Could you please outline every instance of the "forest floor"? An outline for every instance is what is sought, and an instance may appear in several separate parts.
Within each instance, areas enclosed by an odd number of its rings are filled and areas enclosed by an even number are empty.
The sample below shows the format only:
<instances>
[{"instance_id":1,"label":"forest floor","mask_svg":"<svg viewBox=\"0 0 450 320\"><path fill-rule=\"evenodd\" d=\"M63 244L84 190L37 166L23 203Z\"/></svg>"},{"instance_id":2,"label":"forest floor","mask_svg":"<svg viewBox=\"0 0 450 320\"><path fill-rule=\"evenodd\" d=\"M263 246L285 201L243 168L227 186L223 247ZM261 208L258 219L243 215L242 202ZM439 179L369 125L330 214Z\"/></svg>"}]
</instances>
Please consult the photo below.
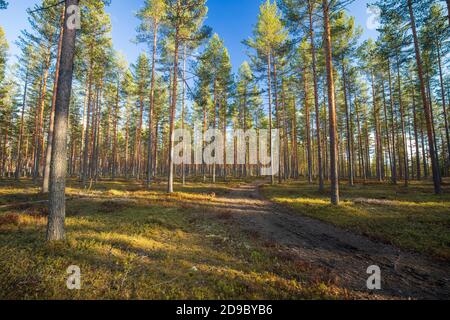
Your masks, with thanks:
<instances>
[{"instance_id":1,"label":"forest floor","mask_svg":"<svg viewBox=\"0 0 450 320\"><path fill-rule=\"evenodd\" d=\"M235 181L213 185L196 183L176 187L177 193L167 196L163 184L156 184L151 191L145 191L140 184L126 181L111 182L102 181L91 190L82 190L74 180L69 184L67 210L67 242L47 245L45 238L47 207L46 200L30 182L0 181L0 299L373 299L450 298L450 261L449 257L450 199L448 195L437 197L429 195L429 186L414 185L411 192L380 196L388 193L387 185L372 185L355 188L354 198L345 200L342 209L334 209L326 203L325 195L315 195L312 187L302 183L289 183L278 187L263 186L263 182ZM367 267L378 264L382 272L382 291L367 291ZM73 291L66 289L67 268L72 265L80 266L82 289ZM408 231L416 229L410 236L426 243L414 246L406 240Z\"/></svg>"}]
</instances>

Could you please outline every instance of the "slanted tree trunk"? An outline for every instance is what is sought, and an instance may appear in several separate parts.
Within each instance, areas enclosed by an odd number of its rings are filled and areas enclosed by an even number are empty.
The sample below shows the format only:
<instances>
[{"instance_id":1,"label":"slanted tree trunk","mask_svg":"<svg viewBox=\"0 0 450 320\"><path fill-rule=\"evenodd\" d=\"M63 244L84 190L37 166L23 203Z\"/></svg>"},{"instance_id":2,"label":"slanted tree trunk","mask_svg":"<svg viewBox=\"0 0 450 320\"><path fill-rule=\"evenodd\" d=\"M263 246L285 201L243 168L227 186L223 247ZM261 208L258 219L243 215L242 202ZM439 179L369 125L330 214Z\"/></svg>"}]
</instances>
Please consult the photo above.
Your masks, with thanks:
<instances>
[{"instance_id":1,"label":"slanted tree trunk","mask_svg":"<svg viewBox=\"0 0 450 320\"><path fill-rule=\"evenodd\" d=\"M75 49L76 29L67 27L72 12L66 12L64 23L64 27L60 66L55 107L55 114L54 133L51 164L50 169L50 190L49 213L47 232L47 241L59 241L65 238L64 224L65 216L65 190L67 167L67 134L69 111L70 100L72 88L73 64ZM78 5L79 0L65 0L65 7L68 8L73 5Z\"/></svg>"},{"instance_id":2,"label":"slanted tree trunk","mask_svg":"<svg viewBox=\"0 0 450 320\"><path fill-rule=\"evenodd\" d=\"M425 116L427 127L428 139L430 156L431 156L434 185L435 193L440 194L442 193L440 177L439 173L438 160L436 157L435 150L436 150L434 142L433 131L432 118L431 114L430 105L427 100L422 64L422 60L421 56L420 47L417 34L415 18L412 4L412 0L408 0L408 5L411 24L414 42L415 53L421 92L423 106L425 111Z\"/></svg>"}]
</instances>

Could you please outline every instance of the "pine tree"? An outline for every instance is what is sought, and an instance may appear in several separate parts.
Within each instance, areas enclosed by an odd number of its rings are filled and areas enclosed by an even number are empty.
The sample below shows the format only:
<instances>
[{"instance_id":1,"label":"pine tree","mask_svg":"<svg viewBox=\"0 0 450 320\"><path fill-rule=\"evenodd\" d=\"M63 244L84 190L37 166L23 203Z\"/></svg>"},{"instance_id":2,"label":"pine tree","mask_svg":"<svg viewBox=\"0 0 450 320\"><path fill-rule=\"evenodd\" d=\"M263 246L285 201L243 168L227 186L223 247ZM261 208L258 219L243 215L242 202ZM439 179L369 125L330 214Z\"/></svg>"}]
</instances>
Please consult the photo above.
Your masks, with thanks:
<instances>
[{"instance_id":1,"label":"pine tree","mask_svg":"<svg viewBox=\"0 0 450 320\"><path fill-rule=\"evenodd\" d=\"M266 59L267 66L267 70L269 109L269 127L270 137L272 137L272 131L273 127L272 122L273 109L272 96L272 71L274 56L279 49L284 45L288 37L288 34L283 25L279 11L276 2L272 3L268 0L260 6L260 11L257 24L253 32L253 38L246 41L249 46L255 49L258 57L262 60ZM269 139L269 152L273 157L273 153L272 139ZM272 165L271 183L274 184L273 166L275 165L272 160L271 167ZM280 171L278 175L282 175ZM275 105L276 109L279 106Z\"/></svg>"},{"instance_id":2,"label":"pine tree","mask_svg":"<svg viewBox=\"0 0 450 320\"><path fill-rule=\"evenodd\" d=\"M50 191L49 214L47 233L47 241L58 241L65 239L64 223L66 206L65 191L67 168L67 126L72 87L72 82L75 48L76 32L76 28L68 28L69 23L70 13L66 12L65 19L62 44L60 65L57 89L55 111L55 125L50 172ZM77 6L80 0L65 0L65 6L68 8L73 5Z\"/></svg>"},{"instance_id":3,"label":"pine tree","mask_svg":"<svg viewBox=\"0 0 450 320\"><path fill-rule=\"evenodd\" d=\"M173 134L175 127L175 122L176 108L178 100L178 80L179 58L179 50L182 43L191 39L196 39L203 34L200 29L207 12L206 0L166 0L167 10L167 26L169 31L169 35L173 38L174 47L173 56L173 67L172 98L170 111L169 132L168 165L169 163L168 176L168 193L173 193L174 172L173 157L174 159L173 149L174 145Z\"/></svg>"},{"instance_id":4,"label":"pine tree","mask_svg":"<svg viewBox=\"0 0 450 320\"><path fill-rule=\"evenodd\" d=\"M141 23L138 29L138 41L150 43L151 49L151 68L150 99L148 121L148 145L147 188L149 188L151 184L153 173L153 164L155 160L152 158L153 152L152 153L154 143L153 118L155 106L155 93L156 71L156 60L158 41L158 33L161 26L165 21L167 8L165 0L146 0L144 8L138 13Z\"/></svg>"}]
</instances>

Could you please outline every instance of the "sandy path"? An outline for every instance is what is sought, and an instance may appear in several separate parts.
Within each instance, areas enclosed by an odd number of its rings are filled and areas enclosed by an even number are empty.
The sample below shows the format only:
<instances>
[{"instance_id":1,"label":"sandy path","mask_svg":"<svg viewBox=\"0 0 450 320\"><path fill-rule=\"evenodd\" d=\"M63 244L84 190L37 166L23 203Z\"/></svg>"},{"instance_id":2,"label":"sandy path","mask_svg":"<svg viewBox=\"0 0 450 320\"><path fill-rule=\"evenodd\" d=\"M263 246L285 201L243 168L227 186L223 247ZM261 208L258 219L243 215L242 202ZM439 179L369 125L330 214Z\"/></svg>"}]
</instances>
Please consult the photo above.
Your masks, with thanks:
<instances>
[{"instance_id":1,"label":"sandy path","mask_svg":"<svg viewBox=\"0 0 450 320\"><path fill-rule=\"evenodd\" d=\"M422 255L401 250L393 246L373 241L366 237L354 234L325 223L296 214L285 208L263 199L258 192L258 184L242 186L232 190L227 196L217 199L230 213L234 222L243 230L255 233L264 240L275 243L301 261L327 270L331 276L338 278L340 286L354 290L364 294L368 293L366 282L369 276L366 271L369 266L376 265L381 268L382 276L382 290L373 294L383 298L450 299L450 264L436 261Z\"/></svg>"}]
</instances>

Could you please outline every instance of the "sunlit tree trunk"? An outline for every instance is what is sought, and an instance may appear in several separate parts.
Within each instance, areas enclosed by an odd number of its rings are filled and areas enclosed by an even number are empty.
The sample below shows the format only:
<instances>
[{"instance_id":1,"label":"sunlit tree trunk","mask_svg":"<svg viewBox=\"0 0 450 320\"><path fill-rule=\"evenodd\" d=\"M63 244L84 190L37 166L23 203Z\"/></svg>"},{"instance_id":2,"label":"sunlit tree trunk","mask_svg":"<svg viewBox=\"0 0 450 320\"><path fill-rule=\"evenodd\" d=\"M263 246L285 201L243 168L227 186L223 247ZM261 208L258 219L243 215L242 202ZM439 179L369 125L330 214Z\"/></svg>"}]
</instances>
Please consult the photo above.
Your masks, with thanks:
<instances>
[{"instance_id":1,"label":"sunlit tree trunk","mask_svg":"<svg viewBox=\"0 0 450 320\"><path fill-rule=\"evenodd\" d=\"M67 132L70 100L72 88L73 64L75 49L76 29L67 27L71 13L66 13L64 23L64 27L60 66L55 107L55 114L54 133L51 164L50 169L50 190L49 213L47 232L47 241L54 241L63 240L65 237L64 225L65 215L65 190L67 167ZM66 0L64 5L68 8L73 5L78 5L79 0Z\"/></svg>"},{"instance_id":2,"label":"sunlit tree trunk","mask_svg":"<svg viewBox=\"0 0 450 320\"><path fill-rule=\"evenodd\" d=\"M273 157L272 130L272 102L271 77L272 79L271 72L272 67L271 64L271 54L270 50L267 54L267 65L268 88L269 110L269 152L271 159L271 175L270 173L271 179L271 183L273 186L275 182L274 180L273 168L274 164L273 161Z\"/></svg>"},{"instance_id":3,"label":"sunlit tree trunk","mask_svg":"<svg viewBox=\"0 0 450 320\"><path fill-rule=\"evenodd\" d=\"M327 75L328 97L330 140L330 159L331 197L331 203L338 206L340 202L339 193L338 159L337 140L336 108L333 68L332 55L331 32L330 26L329 5L329 0L323 0L324 37L325 41L325 49L326 69Z\"/></svg>"},{"instance_id":4,"label":"sunlit tree trunk","mask_svg":"<svg viewBox=\"0 0 450 320\"><path fill-rule=\"evenodd\" d=\"M174 174L174 150L173 152L174 145L173 136L175 125L175 118L177 102L178 74L179 47L179 31L177 28L175 35L175 45L174 58L173 69L173 77L172 98L170 110L169 148L168 153L168 166L169 164L168 173L168 187L167 192L172 194L174 190L173 186Z\"/></svg>"},{"instance_id":5,"label":"sunlit tree trunk","mask_svg":"<svg viewBox=\"0 0 450 320\"><path fill-rule=\"evenodd\" d=\"M316 128L317 150L317 154L318 158L317 160L318 164L319 182L319 192L323 192L324 188L324 177L323 166L322 153L321 142L320 121L319 98L318 90L318 86L316 62L316 50L314 36L313 13L313 7L312 0L308 0L309 29L310 45L311 54L312 62L312 71L314 87L314 93Z\"/></svg>"},{"instance_id":6,"label":"sunlit tree trunk","mask_svg":"<svg viewBox=\"0 0 450 320\"><path fill-rule=\"evenodd\" d=\"M27 66L25 81L22 103L20 128L19 131L19 136L17 148L17 155L16 166L15 179L19 181L22 175L22 148L24 133L24 129L25 123L24 118L27 101L27 95L29 76L29 66Z\"/></svg>"},{"instance_id":7,"label":"sunlit tree trunk","mask_svg":"<svg viewBox=\"0 0 450 320\"><path fill-rule=\"evenodd\" d=\"M425 111L425 117L427 126L428 140L432 165L434 188L436 194L440 194L442 193L440 177L439 172L438 161L436 157L435 150L435 146L433 134L432 118L431 114L430 105L427 100L425 86L422 64L422 60L421 56L420 47L417 34L415 18L412 5L412 0L408 0L408 4L410 19L414 42L415 53L421 92L423 106Z\"/></svg>"},{"instance_id":8,"label":"sunlit tree trunk","mask_svg":"<svg viewBox=\"0 0 450 320\"><path fill-rule=\"evenodd\" d=\"M158 24L154 23L153 37L152 58L151 80L150 97L150 101L148 121L148 127L149 131L148 135L148 153L147 184L147 188L150 188L152 180L153 174L153 168L155 160L153 156L153 143L154 145L153 136L154 129L153 127L155 92L155 83L156 61L157 42L158 32Z\"/></svg>"},{"instance_id":9,"label":"sunlit tree trunk","mask_svg":"<svg viewBox=\"0 0 450 320\"><path fill-rule=\"evenodd\" d=\"M60 60L62 45L63 36L64 28L63 24L64 22L64 17L65 7L63 7L61 15L61 24L59 36L57 58L55 70L55 76L53 90L52 103L49 128L48 132L47 145L45 159L44 175L41 193L48 193L49 191L50 166L53 140L54 122L54 118L56 99L57 86L59 74Z\"/></svg>"}]
</instances>

